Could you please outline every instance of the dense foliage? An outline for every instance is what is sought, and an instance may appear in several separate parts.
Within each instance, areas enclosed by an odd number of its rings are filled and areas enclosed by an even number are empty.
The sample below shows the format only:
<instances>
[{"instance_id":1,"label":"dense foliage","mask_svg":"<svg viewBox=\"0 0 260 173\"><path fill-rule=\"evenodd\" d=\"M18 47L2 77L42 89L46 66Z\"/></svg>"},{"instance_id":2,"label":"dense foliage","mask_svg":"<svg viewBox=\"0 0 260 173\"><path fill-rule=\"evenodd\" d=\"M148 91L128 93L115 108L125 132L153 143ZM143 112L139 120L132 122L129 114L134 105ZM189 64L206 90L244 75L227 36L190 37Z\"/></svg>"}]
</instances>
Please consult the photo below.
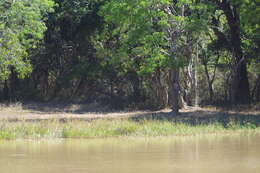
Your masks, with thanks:
<instances>
[{"instance_id":1,"label":"dense foliage","mask_svg":"<svg viewBox=\"0 0 260 173\"><path fill-rule=\"evenodd\" d=\"M31 66L28 57L29 52L28 52L30 48L36 48L37 44L44 36L44 32L46 28L44 21L44 17L47 13L52 11L52 8L54 4L52 1L46 0L25 0L27 1L19 0L15 1L9 0L0 0L0 11L1 9L0 18L0 62L1 60L0 69L0 79L4 80L8 78L12 70L15 70L20 78L24 78L27 74L31 72Z\"/></svg>"},{"instance_id":2,"label":"dense foliage","mask_svg":"<svg viewBox=\"0 0 260 173\"><path fill-rule=\"evenodd\" d=\"M136 108L162 108L171 106L176 113L181 106L227 103L234 104L245 104L260 101L260 59L259 55L260 35L259 24L260 20L259 1L236 0L77 0L0 0L0 73L2 96L2 101L24 101L28 100L49 101L57 100L64 101L78 101L90 103L97 102L103 104L109 104L115 108L131 107Z\"/></svg>"}]
</instances>

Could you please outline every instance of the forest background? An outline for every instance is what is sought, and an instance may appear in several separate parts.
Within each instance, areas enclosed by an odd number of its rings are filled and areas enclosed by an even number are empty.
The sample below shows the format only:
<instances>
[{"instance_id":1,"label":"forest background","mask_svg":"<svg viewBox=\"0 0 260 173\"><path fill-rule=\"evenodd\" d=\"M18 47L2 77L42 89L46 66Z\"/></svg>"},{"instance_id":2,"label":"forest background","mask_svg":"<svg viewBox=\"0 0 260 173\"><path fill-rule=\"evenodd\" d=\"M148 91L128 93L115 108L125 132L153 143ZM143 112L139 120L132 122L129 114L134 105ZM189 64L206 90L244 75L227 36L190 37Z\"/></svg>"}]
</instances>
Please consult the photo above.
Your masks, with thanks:
<instances>
[{"instance_id":1,"label":"forest background","mask_svg":"<svg viewBox=\"0 0 260 173\"><path fill-rule=\"evenodd\" d=\"M254 0L0 0L0 98L2 102L43 102L76 103L105 105L112 109L144 109L155 110L170 107L176 114L182 106L204 106L208 105L227 106L256 103L260 102L260 28L260 0Z\"/></svg>"}]
</instances>

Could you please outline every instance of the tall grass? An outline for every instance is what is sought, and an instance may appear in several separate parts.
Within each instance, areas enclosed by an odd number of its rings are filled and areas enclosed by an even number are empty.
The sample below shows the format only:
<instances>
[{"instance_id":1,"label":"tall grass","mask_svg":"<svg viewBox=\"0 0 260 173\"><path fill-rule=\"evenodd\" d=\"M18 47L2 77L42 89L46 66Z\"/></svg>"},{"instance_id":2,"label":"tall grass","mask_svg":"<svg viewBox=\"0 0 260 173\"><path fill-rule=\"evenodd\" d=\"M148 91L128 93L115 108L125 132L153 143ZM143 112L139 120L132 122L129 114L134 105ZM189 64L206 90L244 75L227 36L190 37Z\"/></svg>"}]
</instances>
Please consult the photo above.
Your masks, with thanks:
<instances>
[{"instance_id":1,"label":"tall grass","mask_svg":"<svg viewBox=\"0 0 260 173\"><path fill-rule=\"evenodd\" d=\"M242 124L230 121L226 126L220 123L215 123L196 125L191 125L183 123L178 123L165 120L143 120L138 122L130 120L97 120L89 122L83 121L72 121L64 123L58 121L52 120L53 121L49 121L33 122L12 122L0 121L0 139L9 139L28 138L32 139L51 138L93 138L116 137L130 136L143 137L170 136L194 135L211 134L235 133L238 132L260 132L260 127L250 123L245 124L241 125Z\"/></svg>"}]
</instances>

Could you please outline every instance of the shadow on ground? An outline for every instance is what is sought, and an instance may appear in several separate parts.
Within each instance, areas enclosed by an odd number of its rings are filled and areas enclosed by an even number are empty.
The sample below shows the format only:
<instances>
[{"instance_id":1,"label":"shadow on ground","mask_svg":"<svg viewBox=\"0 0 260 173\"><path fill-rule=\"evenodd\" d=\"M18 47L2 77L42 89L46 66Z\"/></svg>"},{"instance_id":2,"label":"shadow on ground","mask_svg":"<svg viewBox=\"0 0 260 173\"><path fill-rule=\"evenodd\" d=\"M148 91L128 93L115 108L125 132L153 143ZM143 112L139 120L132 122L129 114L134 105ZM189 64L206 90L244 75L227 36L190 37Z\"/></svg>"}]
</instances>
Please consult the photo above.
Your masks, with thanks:
<instances>
[{"instance_id":1,"label":"shadow on ground","mask_svg":"<svg viewBox=\"0 0 260 173\"><path fill-rule=\"evenodd\" d=\"M193 126L200 125L204 125L216 123L222 124L225 127L232 124L232 123L237 124L249 126L248 125L260 126L260 112L249 114L251 113L237 112L212 111L200 110L195 110L193 111L185 112L181 112L180 114L173 116L172 113L168 112L160 112L142 115L139 115L131 117L130 119L134 121L152 120L163 121L170 121L178 123L184 123Z\"/></svg>"},{"instance_id":2,"label":"shadow on ground","mask_svg":"<svg viewBox=\"0 0 260 173\"><path fill-rule=\"evenodd\" d=\"M101 105L97 103L87 104L80 104L62 103L57 103L51 102L53 103L22 103L22 109L27 110L29 110L44 113L74 113L78 114L91 113L98 113L96 112L103 113L112 113L116 111L110 109L106 106L101 106Z\"/></svg>"},{"instance_id":3,"label":"shadow on ground","mask_svg":"<svg viewBox=\"0 0 260 173\"><path fill-rule=\"evenodd\" d=\"M57 103L59 104L51 103L21 103L18 107L20 106L22 110L30 111L29 113L19 114L19 109L13 111L16 116L8 116L8 113L2 112L2 117L5 115L4 119L18 121L22 119L30 121L36 121L52 119L57 119L63 122L74 120L83 120L90 121L98 119L116 119L120 118L127 119L134 121L151 120L164 121L179 122L188 124L193 126L197 125L206 124L219 123L227 126L233 123L238 123L242 125L249 125L260 126L260 111L256 110L251 111L237 111L221 110L201 108L198 109L194 108L190 108L186 110L182 110L180 114L175 116L168 111L128 111L117 111L109 110L109 108L95 103L91 104L85 104Z\"/></svg>"}]
</instances>

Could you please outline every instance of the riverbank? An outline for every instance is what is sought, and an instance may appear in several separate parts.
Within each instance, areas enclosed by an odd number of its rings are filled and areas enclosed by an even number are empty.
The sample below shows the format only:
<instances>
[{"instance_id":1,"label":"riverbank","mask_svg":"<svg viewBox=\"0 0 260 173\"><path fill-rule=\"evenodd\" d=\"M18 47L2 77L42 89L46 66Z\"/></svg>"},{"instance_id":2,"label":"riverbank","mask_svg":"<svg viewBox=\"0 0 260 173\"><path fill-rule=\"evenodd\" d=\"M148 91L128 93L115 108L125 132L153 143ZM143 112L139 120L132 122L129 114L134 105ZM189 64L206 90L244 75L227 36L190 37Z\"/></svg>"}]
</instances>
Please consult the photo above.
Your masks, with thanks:
<instances>
[{"instance_id":1,"label":"riverbank","mask_svg":"<svg viewBox=\"0 0 260 173\"><path fill-rule=\"evenodd\" d=\"M32 122L12 122L0 121L0 139L5 139L9 140L14 139L32 139L55 138L96 138L119 137L147 137L170 136L192 136L210 134L225 134L230 133L253 132L260 132L260 126L252 123L248 123L242 124L238 122L232 121L229 122L225 125L218 122L215 122L207 124L201 124L193 125L185 123L179 122L175 122L167 120L143 120L139 121L131 120L95 120L90 122L82 121L76 121L62 122L54 120L50 121Z\"/></svg>"},{"instance_id":2,"label":"riverbank","mask_svg":"<svg viewBox=\"0 0 260 173\"><path fill-rule=\"evenodd\" d=\"M176 136L189 136L209 134L219 134L249 132L260 132L260 111L225 111L214 108L193 108L183 109L178 116L172 116L170 110L150 111L122 112L99 112L89 109L77 109L69 107L59 107L61 108L47 106L37 105L38 107L20 105L4 107L0 110L0 139L22 139L27 138L31 139L54 138L95 138L118 137L123 137L127 136L134 137Z\"/></svg>"}]
</instances>

